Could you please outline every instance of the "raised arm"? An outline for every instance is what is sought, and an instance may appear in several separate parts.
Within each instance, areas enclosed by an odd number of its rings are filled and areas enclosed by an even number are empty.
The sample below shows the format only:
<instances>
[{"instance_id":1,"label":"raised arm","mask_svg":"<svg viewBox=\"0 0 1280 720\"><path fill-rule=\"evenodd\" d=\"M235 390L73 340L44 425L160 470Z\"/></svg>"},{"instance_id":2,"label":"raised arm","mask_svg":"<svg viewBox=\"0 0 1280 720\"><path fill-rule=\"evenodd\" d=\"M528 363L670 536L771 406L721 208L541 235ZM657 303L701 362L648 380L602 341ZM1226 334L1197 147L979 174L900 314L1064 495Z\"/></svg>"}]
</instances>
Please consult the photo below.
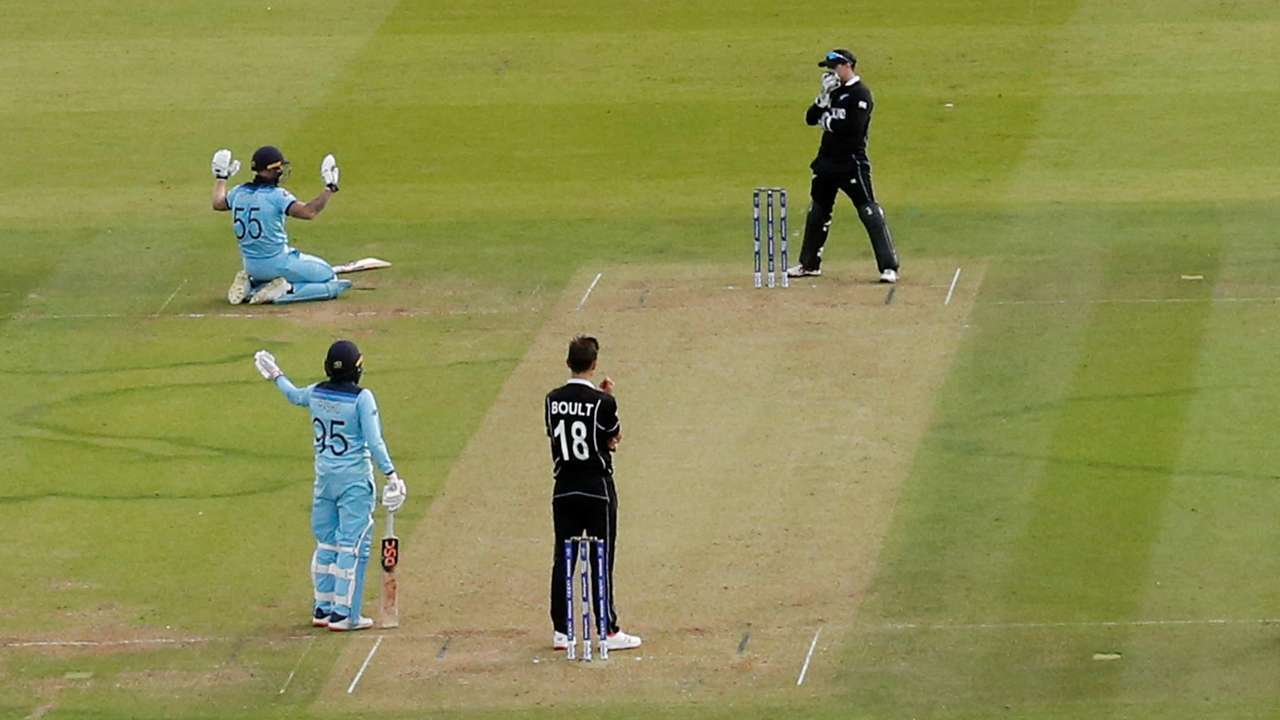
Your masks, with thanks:
<instances>
[{"instance_id":1,"label":"raised arm","mask_svg":"<svg viewBox=\"0 0 1280 720\"><path fill-rule=\"evenodd\" d=\"M273 382L290 403L300 406L309 406L312 386L301 388L296 387L283 373L272 354L263 350L255 353L254 364L259 373L266 379Z\"/></svg>"},{"instance_id":2,"label":"raised arm","mask_svg":"<svg viewBox=\"0 0 1280 720\"><path fill-rule=\"evenodd\" d=\"M227 193L227 181L224 179L215 179L212 194L212 209L215 211L227 211L230 209L226 199Z\"/></svg>"},{"instance_id":3,"label":"raised arm","mask_svg":"<svg viewBox=\"0 0 1280 720\"><path fill-rule=\"evenodd\" d=\"M287 211L288 216L304 220L311 220L318 216L324 209L333 194L327 187L320 194L307 203L295 202L290 205Z\"/></svg>"},{"instance_id":4,"label":"raised arm","mask_svg":"<svg viewBox=\"0 0 1280 720\"><path fill-rule=\"evenodd\" d=\"M325 186L321 193L308 203L292 203L286 211L289 216L304 220L312 220L322 212L332 195L338 191L340 172L333 154L329 154L322 160L321 175Z\"/></svg>"},{"instance_id":5,"label":"raised arm","mask_svg":"<svg viewBox=\"0 0 1280 720\"><path fill-rule=\"evenodd\" d=\"M274 383L290 403L304 407L308 407L310 403L312 386L308 386L301 388L296 387L285 375L281 374L275 379Z\"/></svg>"},{"instance_id":6,"label":"raised arm","mask_svg":"<svg viewBox=\"0 0 1280 720\"><path fill-rule=\"evenodd\" d=\"M219 149L214 153L211 163L212 172L215 179L212 192L212 209L216 211L226 211L230 209L226 199L227 193L227 180L238 172L240 168L240 162L233 159L231 151L227 149Z\"/></svg>"}]
</instances>

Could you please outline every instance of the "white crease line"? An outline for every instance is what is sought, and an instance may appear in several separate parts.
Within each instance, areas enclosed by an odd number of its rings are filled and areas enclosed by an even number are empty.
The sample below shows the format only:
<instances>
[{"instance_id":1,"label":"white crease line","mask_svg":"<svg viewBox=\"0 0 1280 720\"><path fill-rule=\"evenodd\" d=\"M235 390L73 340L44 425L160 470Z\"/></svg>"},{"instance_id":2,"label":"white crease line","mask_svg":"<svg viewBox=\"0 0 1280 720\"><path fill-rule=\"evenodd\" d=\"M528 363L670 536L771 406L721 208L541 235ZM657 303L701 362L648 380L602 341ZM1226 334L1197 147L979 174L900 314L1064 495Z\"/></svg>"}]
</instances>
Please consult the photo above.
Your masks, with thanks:
<instances>
[{"instance_id":1,"label":"white crease line","mask_svg":"<svg viewBox=\"0 0 1280 720\"><path fill-rule=\"evenodd\" d=\"M1083 628L1178 626L1208 626L1280 624L1280 618L1241 619L1219 618L1208 619L1179 619L1115 621L1083 621L983 623L932 624L918 623L892 623L881 626L887 630L931 630L944 631L1028 629Z\"/></svg>"},{"instance_id":2,"label":"white crease line","mask_svg":"<svg viewBox=\"0 0 1280 720\"><path fill-rule=\"evenodd\" d=\"M957 267L944 302L944 306L949 304L952 298L961 272L961 268Z\"/></svg>"},{"instance_id":3,"label":"white crease line","mask_svg":"<svg viewBox=\"0 0 1280 720\"><path fill-rule=\"evenodd\" d=\"M308 642L301 656L289 674L279 691L278 695L283 695L291 682L300 666L314 644L314 642ZM312 641L314 641L314 636L311 637Z\"/></svg>"},{"instance_id":4,"label":"white crease line","mask_svg":"<svg viewBox=\"0 0 1280 720\"><path fill-rule=\"evenodd\" d=\"M110 640L81 640L59 639L25 640L0 640L0 648L81 647L146 646L199 644L217 642L230 642L245 639L236 637L216 636L212 637L192 636L183 638L145 638ZM312 635L293 635L289 636L260 638L268 643L313 639Z\"/></svg>"},{"instance_id":5,"label":"white crease line","mask_svg":"<svg viewBox=\"0 0 1280 720\"><path fill-rule=\"evenodd\" d=\"M1079 299L1038 299L1016 300L1001 300L984 302L983 305L1053 305L1090 304L1175 304L1198 303L1269 303L1280 302L1280 297L1258 297L1226 297L1180 298Z\"/></svg>"},{"instance_id":6,"label":"white crease line","mask_svg":"<svg viewBox=\"0 0 1280 720\"><path fill-rule=\"evenodd\" d=\"M577 307L577 311L581 311L595 287L602 277L603 273L597 273L597 274L584 294Z\"/></svg>"},{"instance_id":7,"label":"white crease line","mask_svg":"<svg viewBox=\"0 0 1280 720\"><path fill-rule=\"evenodd\" d=\"M352 694L384 638L384 636L379 636L364 661L347 690L347 694Z\"/></svg>"},{"instance_id":8,"label":"white crease line","mask_svg":"<svg viewBox=\"0 0 1280 720\"><path fill-rule=\"evenodd\" d=\"M184 278L178 286L157 311L151 317L158 317L169 305L176 296L188 282L188 279Z\"/></svg>"},{"instance_id":9,"label":"white crease line","mask_svg":"<svg viewBox=\"0 0 1280 720\"><path fill-rule=\"evenodd\" d=\"M147 318L186 319L257 319L261 320L307 318L307 313L296 313L264 311L260 313L226 312L159 314L92 313L44 314L13 313L6 315L0 315L0 319L23 322L76 320L129 320ZM333 313L338 317L369 318L406 318L456 316L481 316L507 314L515 312L538 312L537 307L521 308L446 309L431 311L356 311Z\"/></svg>"},{"instance_id":10,"label":"white crease line","mask_svg":"<svg viewBox=\"0 0 1280 720\"><path fill-rule=\"evenodd\" d=\"M43 647L93 647L116 646L145 645L172 645L205 643L220 640L232 640L230 638L189 637L191 638L159 638L92 641L68 640L5 641L0 646L10 648Z\"/></svg>"},{"instance_id":11,"label":"white crease line","mask_svg":"<svg viewBox=\"0 0 1280 720\"><path fill-rule=\"evenodd\" d=\"M807 653L796 684L798 686L802 685L806 677L818 639L822 630L822 626L819 626L812 640Z\"/></svg>"}]
</instances>

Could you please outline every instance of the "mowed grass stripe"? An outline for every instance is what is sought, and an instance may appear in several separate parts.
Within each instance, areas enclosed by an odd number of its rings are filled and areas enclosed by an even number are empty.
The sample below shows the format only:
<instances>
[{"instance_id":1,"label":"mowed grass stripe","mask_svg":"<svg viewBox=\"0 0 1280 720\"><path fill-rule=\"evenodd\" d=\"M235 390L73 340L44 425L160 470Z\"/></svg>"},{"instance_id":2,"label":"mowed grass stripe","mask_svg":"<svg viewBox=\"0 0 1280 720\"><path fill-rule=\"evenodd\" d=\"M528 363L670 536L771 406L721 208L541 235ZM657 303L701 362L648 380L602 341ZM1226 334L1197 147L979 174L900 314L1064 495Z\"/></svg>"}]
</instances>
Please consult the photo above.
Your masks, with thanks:
<instances>
[{"instance_id":1,"label":"mowed grass stripe","mask_svg":"<svg viewBox=\"0 0 1280 720\"><path fill-rule=\"evenodd\" d=\"M965 346L904 502L863 623L881 618L928 619L941 624L1065 620L1118 612L1121 620L1137 614L1169 481L1181 454L1188 399L1212 303L1135 308L1131 306L1024 308L978 306L976 338ZM1191 268L1213 275L1222 238L1219 215L1210 208L1184 209L1175 204L1107 205L1112 199L1109 168L1129 158L1105 152L1113 141L1098 141L1109 107L1059 95L1076 77L1068 67L1047 91L1031 144L1004 197L1016 203L998 237L1015 238L1049 254L1039 267L990 268L983 296L1044 295L1057 286L1065 297L1132 296L1137 285L1167 293L1164 279ZM1081 631L1038 633L1036 641L960 632L955 636L868 637L866 649L852 657L849 672L853 700L892 714L908 708L922 716L963 716L977 708L1010 707L1051 716L1057 707L1106 707L1115 693L1118 672L1091 668L1091 647L1105 651L1122 632ZM1105 21L1064 31L1053 54L1107 41ZM1065 208L1018 201L1064 194L1091 198ZM1127 98L1120 108L1154 110L1163 98ZM1092 18L1097 8L1090 2L1076 19ZM1110 534L1123 546L1111 558ZM1089 558L1101 558L1101 572L1094 573ZM1160 178L1150 175L1143 182L1157 188ZM1139 514L1132 532L1126 512ZM1094 506L1107 506L1095 523ZM1159 367L1144 370L1149 355ZM1107 590L1083 587L1096 581Z\"/></svg>"},{"instance_id":2,"label":"mowed grass stripe","mask_svg":"<svg viewBox=\"0 0 1280 720\"><path fill-rule=\"evenodd\" d=\"M1030 400L1058 371L1053 359L1065 356L1054 347L1069 340L1069 334L1049 335L1039 318L1027 316L1021 321L981 309L981 297L1003 295L1018 282L1017 269L1009 270L996 263L988 267L970 331L954 363L936 409L937 417L919 452L881 556L881 567L861 611L862 620L920 618L946 606L948 598L935 592L947 588L964 566L965 537L978 528L967 528L953 536L950 532L958 527L952 514L964 517L975 498L993 489L982 480L998 481L1007 475L1007 468L983 467L984 461L1004 465L1000 458L971 457L982 443L966 438L967 433L992 429L992 420L1013 397ZM973 205L958 214L944 202L940 210L951 222L951 232L985 247L1007 243L1010 250L1027 247L1026 238L1038 236L1047 208L1009 208L1005 202L1026 154L1034 149L1041 108L1050 83L1045 75L1023 74L1008 90L1033 99L1007 118L995 141L996 154L985 159L989 176L966 196ZM1037 6L1033 24L1021 29L1036 50L1022 58L1022 67L1033 67L1051 54L1052 41L1071 18L1077 3L1058 3L1049 11ZM907 222L937 233L942 246L960 245L948 239L942 225L933 218L933 202L907 208ZM1048 357L1047 363L1029 364L1027 357ZM1058 228L1056 232L1067 235L1077 228ZM903 266L909 272L909 258Z\"/></svg>"},{"instance_id":3,"label":"mowed grass stripe","mask_svg":"<svg viewBox=\"0 0 1280 720\"><path fill-rule=\"evenodd\" d=\"M1276 316L1275 305L1213 307L1200 356L1179 465L1182 472L1172 477L1142 599L1143 614L1148 617L1266 617L1280 607L1280 524L1280 485L1277 481L1280 453L1275 443L1275 408L1280 405L1280 388L1273 382L1275 358L1280 349L1280 339L1272 330ZM1123 648L1127 658L1123 678L1128 702L1180 704L1183 714L1244 716L1255 707L1260 717L1280 714L1280 699L1274 688L1275 649L1280 646L1280 626L1267 626L1235 634L1207 627L1172 636L1147 638L1135 635ZM1275 263L1265 251L1272 248L1272 229L1280 218L1274 205L1268 204L1242 212L1233 211L1218 216L1230 243L1217 276L1206 276L1217 294L1236 293L1257 283L1274 282Z\"/></svg>"},{"instance_id":4,"label":"mowed grass stripe","mask_svg":"<svg viewBox=\"0 0 1280 720\"><path fill-rule=\"evenodd\" d=\"M1158 532L1163 501L1180 459L1188 406L1211 306L1207 303L1143 307L1108 305L1093 306L1070 389L1056 411L1046 473L1037 483L1032 505L1033 517L1023 532L1006 586L1010 590L1005 620L1128 619L1136 608L1149 553ZM1125 285L1127 269L1135 260L1131 254L1120 251L1113 256L1107 285Z\"/></svg>"}]
</instances>

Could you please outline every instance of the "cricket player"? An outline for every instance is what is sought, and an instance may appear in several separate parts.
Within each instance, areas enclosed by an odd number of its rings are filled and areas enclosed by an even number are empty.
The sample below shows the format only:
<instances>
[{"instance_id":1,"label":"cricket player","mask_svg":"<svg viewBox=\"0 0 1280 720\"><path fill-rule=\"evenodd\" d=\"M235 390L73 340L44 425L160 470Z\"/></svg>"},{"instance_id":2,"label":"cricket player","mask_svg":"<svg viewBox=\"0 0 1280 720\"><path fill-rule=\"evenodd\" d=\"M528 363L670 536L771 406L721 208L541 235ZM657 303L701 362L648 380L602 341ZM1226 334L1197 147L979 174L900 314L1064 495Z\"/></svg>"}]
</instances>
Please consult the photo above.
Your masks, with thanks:
<instances>
[{"instance_id":1,"label":"cricket player","mask_svg":"<svg viewBox=\"0 0 1280 720\"><path fill-rule=\"evenodd\" d=\"M275 384L290 402L310 409L313 435L315 479L311 523L317 545L311 562L314 587L313 625L335 631L361 630L371 627L374 621L361 615L362 595L366 566L370 552L376 491L370 460L387 476L381 503L392 514L404 504L408 488L395 471L382 435L377 405L372 391L359 387L364 360L355 343L341 339L330 346L323 365L329 380L298 389L284 374L269 351L256 352L253 363L262 376Z\"/></svg>"},{"instance_id":2,"label":"cricket player","mask_svg":"<svg viewBox=\"0 0 1280 720\"><path fill-rule=\"evenodd\" d=\"M585 534L606 540L608 601L607 644L609 650L625 650L642 645L642 638L620 631L614 600L613 566L616 554L617 496L613 475L612 454L622 439L612 381L606 376L598 389L590 380L597 368L598 342L594 337L579 336L570 341L566 363L572 374L566 384L549 392L545 398L544 416L554 469L554 486L552 502L555 543L551 587L551 613L553 625L553 649L563 650L568 647L567 624L567 603L564 580L566 569L563 547L565 540Z\"/></svg>"},{"instance_id":3,"label":"cricket player","mask_svg":"<svg viewBox=\"0 0 1280 720\"><path fill-rule=\"evenodd\" d=\"M212 210L232 212L233 229L242 257L242 265L227 293L228 302L236 306L247 299L250 304L286 303L334 299L351 287L351 281L338 278L332 266L321 258L303 253L289 246L285 225L287 216L308 221L318 216L339 188L339 170L333 155L326 155L320 167L324 188L312 201L303 203L278 183L288 174L289 162L275 146L263 146L252 155L253 180L227 190L227 180L238 172L240 164L226 148L216 151L212 159L213 184Z\"/></svg>"},{"instance_id":4,"label":"cricket player","mask_svg":"<svg viewBox=\"0 0 1280 720\"><path fill-rule=\"evenodd\" d=\"M823 132L818 153L812 163L811 202L808 213L799 264L786 270L791 277L820 276L823 247L827 240L838 192L843 192L852 200L871 243L880 275L880 283L896 283L899 276L899 260L883 209L876 200L871 180L871 164L867 155L868 135L874 104L872 93L855 70L857 59L848 49L833 49L817 65L829 69L822 77L821 91L806 112L806 124L820 126Z\"/></svg>"}]
</instances>

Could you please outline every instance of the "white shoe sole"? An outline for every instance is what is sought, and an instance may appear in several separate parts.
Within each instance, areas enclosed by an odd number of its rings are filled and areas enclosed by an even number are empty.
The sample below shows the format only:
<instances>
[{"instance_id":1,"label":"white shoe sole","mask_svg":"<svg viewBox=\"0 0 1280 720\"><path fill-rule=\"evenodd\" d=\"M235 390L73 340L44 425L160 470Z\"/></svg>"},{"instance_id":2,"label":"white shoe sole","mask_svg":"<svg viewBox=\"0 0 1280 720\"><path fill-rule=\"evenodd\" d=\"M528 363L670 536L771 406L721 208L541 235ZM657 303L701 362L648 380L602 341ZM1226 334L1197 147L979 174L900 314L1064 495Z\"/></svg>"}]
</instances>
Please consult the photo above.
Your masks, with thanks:
<instances>
[{"instance_id":1,"label":"white shoe sole","mask_svg":"<svg viewBox=\"0 0 1280 720\"><path fill-rule=\"evenodd\" d=\"M276 278L255 292L249 300L249 303L254 305L271 303L287 294L291 288L290 284L283 278Z\"/></svg>"},{"instance_id":2,"label":"white shoe sole","mask_svg":"<svg viewBox=\"0 0 1280 720\"><path fill-rule=\"evenodd\" d=\"M375 625L370 621L369 623L360 624L355 626L345 625L347 624L331 623L327 625L328 629L333 632L348 632L364 630L372 628Z\"/></svg>"},{"instance_id":3,"label":"white shoe sole","mask_svg":"<svg viewBox=\"0 0 1280 720\"><path fill-rule=\"evenodd\" d=\"M615 641L612 637L606 640L609 651L618 651L639 648L643 643L641 639L634 636L630 637L636 641L634 643L626 642L619 642L615 645Z\"/></svg>"},{"instance_id":4,"label":"white shoe sole","mask_svg":"<svg viewBox=\"0 0 1280 720\"><path fill-rule=\"evenodd\" d=\"M251 281L249 276L244 270L238 272L227 292L227 299L230 304L235 305L241 304L248 298L251 285Z\"/></svg>"}]
</instances>

